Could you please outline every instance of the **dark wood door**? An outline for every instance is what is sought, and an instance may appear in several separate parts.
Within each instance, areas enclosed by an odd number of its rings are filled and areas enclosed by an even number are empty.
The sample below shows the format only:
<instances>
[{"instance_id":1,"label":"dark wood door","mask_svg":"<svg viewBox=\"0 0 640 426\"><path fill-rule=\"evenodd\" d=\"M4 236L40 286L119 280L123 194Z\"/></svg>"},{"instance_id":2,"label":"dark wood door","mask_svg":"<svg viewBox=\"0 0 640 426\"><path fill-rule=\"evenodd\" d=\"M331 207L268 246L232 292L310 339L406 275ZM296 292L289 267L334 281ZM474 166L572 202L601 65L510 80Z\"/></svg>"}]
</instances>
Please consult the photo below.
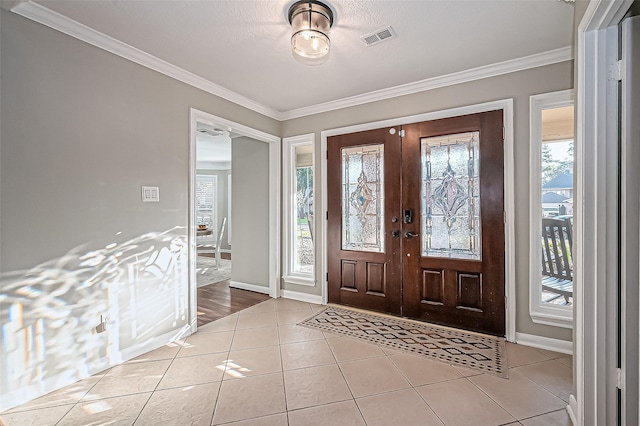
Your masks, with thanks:
<instances>
[{"instance_id":1,"label":"dark wood door","mask_svg":"<svg viewBox=\"0 0 640 426\"><path fill-rule=\"evenodd\" d=\"M402 199L403 209L418 212L420 219L404 226L403 233L404 266L403 289L403 316L502 336L505 331L504 268L504 167L502 110L483 113L406 125L402 151ZM417 236L405 235L408 231Z\"/></svg>"},{"instance_id":2,"label":"dark wood door","mask_svg":"<svg viewBox=\"0 0 640 426\"><path fill-rule=\"evenodd\" d=\"M399 216L400 200L401 138L397 129L385 128L345 135L330 137L328 143L327 183L328 187L328 279L329 285L328 298L330 302L400 315L402 298L401 287L402 278Z\"/></svg>"},{"instance_id":3,"label":"dark wood door","mask_svg":"<svg viewBox=\"0 0 640 426\"><path fill-rule=\"evenodd\" d=\"M400 126L332 137L328 138L328 302L374 310L456 327L504 336L504 204L502 111L493 111L402 126L405 135L401 137Z\"/></svg>"}]
</instances>

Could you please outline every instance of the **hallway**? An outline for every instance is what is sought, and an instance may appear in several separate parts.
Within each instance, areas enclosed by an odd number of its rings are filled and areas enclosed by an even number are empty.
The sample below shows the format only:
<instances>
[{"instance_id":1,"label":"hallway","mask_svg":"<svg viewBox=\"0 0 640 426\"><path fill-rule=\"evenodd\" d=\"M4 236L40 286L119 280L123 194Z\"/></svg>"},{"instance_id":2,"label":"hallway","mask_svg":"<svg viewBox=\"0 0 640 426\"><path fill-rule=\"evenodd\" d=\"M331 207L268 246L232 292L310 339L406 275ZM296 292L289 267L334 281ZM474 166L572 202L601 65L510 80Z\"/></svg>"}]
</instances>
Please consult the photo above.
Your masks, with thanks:
<instances>
[{"instance_id":1,"label":"hallway","mask_svg":"<svg viewBox=\"0 0 640 426\"><path fill-rule=\"evenodd\" d=\"M321 310L322 306L285 299L271 299L199 328L195 335L166 346L12 410L1 416L7 425L85 425L89 424L146 425L211 425L228 424L249 426L372 425L571 425L565 409L572 386L572 358L566 355L507 343L507 357L510 368L508 380L445 364L335 335L297 326L298 322Z\"/></svg>"}]
</instances>

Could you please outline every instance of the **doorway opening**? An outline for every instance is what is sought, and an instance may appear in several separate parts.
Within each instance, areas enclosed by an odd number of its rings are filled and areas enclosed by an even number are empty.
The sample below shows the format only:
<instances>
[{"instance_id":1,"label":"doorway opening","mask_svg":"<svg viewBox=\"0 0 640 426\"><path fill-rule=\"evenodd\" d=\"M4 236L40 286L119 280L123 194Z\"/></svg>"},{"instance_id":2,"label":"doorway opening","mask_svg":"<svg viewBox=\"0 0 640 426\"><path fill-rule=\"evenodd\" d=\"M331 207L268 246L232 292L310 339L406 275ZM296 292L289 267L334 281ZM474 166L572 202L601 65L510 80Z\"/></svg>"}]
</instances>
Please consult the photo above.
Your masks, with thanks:
<instances>
[{"instance_id":1,"label":"doorway opening","mask_svg":"<svg viewBox=\"0 0 640 426\"><path fill-rule=\"evenodd\" d=\"M504 99L489 102L386 120L326 130L321 132L320 163L320 171L322 176L327 176L327 160L325 156L328 146L328 137L394 126L403 126L408 124L497 110L502 110L504 130L504 138L503 148L504 156L503 168L504 182L504 274L505 280L504 291L505 335L507 341L516 342L520 339L516 332L516 316L515 267L516 263L515 252L515 231L514 140L513 99ZM321 269L321 276L325 277L328 272L328 259L330 251L328 244L328 231L327 220L318 221L319 228L318 233L321 249L318 254L322 256L318 264ZM320 211L327 211L328 202L327 197L327 179L319 180L322 190L322 196L317 200L320 204ZM322 279L322 297L323 303L328 303L328 282Z\"/></svg>"},{"instance_id":2,"label":"doorway opening","mask_svg":"<svg viewBox=\"0 0 640 426\"><path fill-rule=\"evenodd\" d=\"M231 159L232 151L232 138L237 136L227 130L212 126L198 121L196 129L196 165L195 188L196 240L196 282L198 290L198 326L204 325L230 313L231 307L231 298L229 285L231 280L232 258L230 233L232 213L231 195L232 181ZM221 305L228 305L228 309L221 309ZM223 300L229 303L222 304ZM253 299L249 298L247 304Z\"/></svg>"},{"instance_id":3,"label":"doorway opening","mask_svg":"<svg viewBox=\"0 0 640 426\"><path fill-rule=\"evenodd\" d=\"M272 258L278 249L279 197L277 190L279 183L279 138L200 111L191 109L190 189L189 194L189 232L190 322L193 333L198 327L272 297L277 297L276 278L278 272Z\"/></svg>"}]
</instances>

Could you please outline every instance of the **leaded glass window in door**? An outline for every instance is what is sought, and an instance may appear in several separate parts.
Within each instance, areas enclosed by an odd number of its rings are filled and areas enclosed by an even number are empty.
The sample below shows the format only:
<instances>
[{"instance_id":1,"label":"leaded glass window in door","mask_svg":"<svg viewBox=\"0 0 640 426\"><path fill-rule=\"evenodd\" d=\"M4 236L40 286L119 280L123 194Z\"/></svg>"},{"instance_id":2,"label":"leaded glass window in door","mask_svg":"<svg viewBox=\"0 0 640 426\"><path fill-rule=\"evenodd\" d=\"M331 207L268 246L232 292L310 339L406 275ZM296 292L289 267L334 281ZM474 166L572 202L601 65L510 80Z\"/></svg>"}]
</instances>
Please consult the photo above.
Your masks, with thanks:
<instances>
[{"instance_id":1,"label":"leaded glass window in door","mask_svg":"<svg viewBox=\"0 0 640 426\"><path fill-rule=\"evenodd\" d=\"M421 138L421 256L481 260L480 194L479 145L479 131L425 138Z\"/></svg>"},{"instance_id":2,"label":"leaded glass window in door","mask_svg":"<svg viewBox=\"0 0 640 426\"><path fill-rule=\"evenodd\" d=\"M380 144L345 148L341 148L342 192L342 250L348 250L384 253L384 145Z\"/></svg>"}]
</instances>

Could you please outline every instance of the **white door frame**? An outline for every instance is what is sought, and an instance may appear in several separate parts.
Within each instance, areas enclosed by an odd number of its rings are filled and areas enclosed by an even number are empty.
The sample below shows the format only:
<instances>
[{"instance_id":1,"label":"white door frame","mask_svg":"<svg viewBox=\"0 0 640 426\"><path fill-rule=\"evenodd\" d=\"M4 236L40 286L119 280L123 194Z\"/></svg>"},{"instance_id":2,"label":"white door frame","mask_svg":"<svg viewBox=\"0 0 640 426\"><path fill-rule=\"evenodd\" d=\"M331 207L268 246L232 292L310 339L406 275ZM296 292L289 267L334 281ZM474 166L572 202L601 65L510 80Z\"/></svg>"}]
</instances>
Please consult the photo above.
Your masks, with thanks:
<instances>
[{"instance_id":1,"label":"white door frame","mask_svg":"<svg viewBox=\"0 0 640 426\"><path fill-rule=\"evenodd\" d=\"M513 98L490 102L386 120L327 130L321 132L321 147L320 154L321 162L322 190L321 209L322 215L326 215L327 209L327 137L386 127L396 126L495 110L503 109L503 123L505 131L504 140L504 197L505 219L505 303L506 339L512 342L516 340L515 313L516 304L515 292L515 206L513 132ZM327 223L326 216L320 221L322 238L321 247L322 260L321 258L322 278L327 276L328 268L327 241ZM322 302L326 305L328 298L326 278L322 282Z\"/></svg>"},{"instance_id":2,"label":"white door frame","mask_svg":"<svg viewBox=\"0 0 640 426\"><path fill-rule=\"evenodd\" d=\"M618 135L617 114L617 95L611 92L616 85L610 64L617 61L617 25L631 5L632 1L592 0L589 5L578 27L576 115L576 199L581 200L574 213L575 232L574 329L574 367L576 394L570 396L569 415L575 425L615 424L615 396L611 396L612 384L616 384L615 357L615 344L610 344L616 330L617 305L608 288L617 278L617 236L611 230L617 226L617 197L613 194L617 193L617 139ZM637 187L640 182L626 183Z\"/></svg>"},{"instance_id":3,"label":"white door frame","mask_svg":"<svg viewBox=\"0 0 640 426\"><path fill-rule=\"evenodd\" d=\"M280 199L280 150L281 138L249 127L193 108L190 108L189 184L188 209L188 240L189 284L189 320L192 334L197 330L197 286L195 273L196 267L196 232L195 199L196 151L196 145L197 123L204 123L214 127L219 128L269 144L269 208L269 275L268 279L269 285L268 292L270 296L276 298L280 296L279 278L280 274Z\"/></svg>"}]
</instances>

